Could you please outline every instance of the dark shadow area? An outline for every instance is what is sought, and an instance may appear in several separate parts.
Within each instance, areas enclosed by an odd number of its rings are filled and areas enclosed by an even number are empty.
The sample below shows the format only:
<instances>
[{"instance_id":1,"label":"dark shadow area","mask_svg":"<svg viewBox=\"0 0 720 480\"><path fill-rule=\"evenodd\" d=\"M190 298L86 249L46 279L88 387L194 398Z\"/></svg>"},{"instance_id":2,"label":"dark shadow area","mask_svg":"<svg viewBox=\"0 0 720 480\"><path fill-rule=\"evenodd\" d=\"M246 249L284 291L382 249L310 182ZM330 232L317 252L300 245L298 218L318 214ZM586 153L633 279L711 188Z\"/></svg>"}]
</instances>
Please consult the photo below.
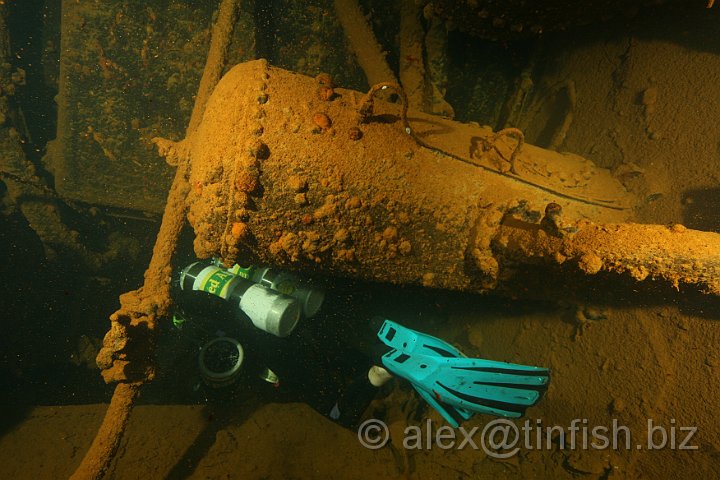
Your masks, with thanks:
<instances>
[{"instance_id":1,"label":"dark shadow area","mask_svg":"<svg viewBox=\"0 0 720 480\"><path fill-rule=\"evenodd\" d=\"M683 224L689 228L703 231L720 232L720 188L710 189L692 190L684 193L682 198L683 210Z\"/></svg>"},{"instance_id":2,"label":"dark shadow area","mask_svg":"<svg viewBox=\"0 0 720 480\"><path fill-rule=\"evenodd\" d=\"M218 399L207 404L203 409L203 414L207 421L206 427L201 432L180 458L168 474L166 478L170 480L190 478L203 458L205 458L216 441L218 432L225 430L229 426L235 426L242 425L261 404L256 400L243 398L242 403L238 403L239 399L235 399L231 402L222 399Z\"/></svg>"},{"instance_id":3,"label":"dark shadow area","mask_svg":"<svg viewBox=\"0 0 720 480\"><path fill-rule=\"evenodd\" d=\"M47 142L55 137L57 110L54 98L58 92L60 45L60 0L25 0L18 2L9 2L8 28L11 41L13 67L21 69L25 72L25 85L16 89L13 99L18 105L21 118L16 121L18 129L24 139L22 145L26 155L44 175L49 180L50 174L43 171L40 160L45 152Z\"/></svg>"},{"instance_id":4,"label":"dark shadow area","mask_svg":"<svg viewBox=\"0 0 720 480\"><path fill-rule=\"evenodd\" d=\"M255 45L257 57L266 59L273 65L276 61L276 54L273 40L276 33L275 18L273 14L273 0L259 0L255 2L254 17L256 28L255 33L256 41Z\"/></svg>"},{"instance_id":5,"label":"dark shadow area","mask_svg":"<svg viewBox=\"0 0 720 480\"><path fill-rule=\"evenodd\" d=\"M370 116L366 119L366 123L375 123L388 124L392 124L399 121L401 119L397 115L389 114L384 114L375 114Z\"/></svg>"},{"instance_id":6,"label":"dark shadow area","mask_svg":"<svg viewBox=\"0 0 720 480\"><path fill-rule=\"evenodd\" d=\"M565 120L572 108L568 87L565 86L554 90L554 93L545 98L543 104L535 114L539 117L545 119L544 128L538 133L536 138L528 137L526 141L534 145L544 148L550 148L555 137L561 129Z\"/></svg>"},{"instance_id":7,"label":"dark shadow area","mask_svg":"<svg viewBox=\"0 0 720 480\"><path fill-rule=\"evenodd\" d=\"M714 53L720 53L720 44L707 40L716 31L719 14L718 5L710 9L705 8L705 2L689 2L675 1L663 5L640 8L637 13L629 17L615 17L611 21L569 29L562 32L553 32L539 38L539 45L551 51L555 48L555 44L566 44L571 41L577 48L594 43L616 43L625 41L629 38L636 37L648 40L658 40L683 46L696 51ZM554 62L549 62L545 65L538 65L539 68L552 68ZM561 55L556 60L561 61Z\"/></svg>"},{"instance_id":8,"label":"dark shadow area","mask_svg":"<svg viewBox=\"0 0 720 480\"><path fill-rule=\"evenodd\" d=\"M720 44L708 40L708 36L717 31L718 21L720 14L720 6L716 2L713 8L706 8L706 2L692 2L676 1L662 6L640 10L639 14L628 22L629 33L645 39L655 39L677 44L696 51L720 54Z\"/></svg>"},{"instance_id":9,"label":"dark shadow area","mask_svg":"<svg viewBox=\"0 0 720 480\"><path fill-rule=\"evenodd\" d=\"M34 407L30 405L8 405L0 404L0 407L4 414L0 415L0 438L6 433L11 431L29 415ZM4 383L4 379L0 379L0 382Z\"/></svg>"},{"instance_id":10,"label":"dark shadow area","mask_svg":"<svg viewBox=\"0 0 720 480\"><path fill-rule=\"evenodd\" d=\"M474 121L484 125L490 125L495 129L501 128L494 122L499 119L502 105L498 100L504 98L514 87L514 80L528 63L535 41L524 41L513 43L500 43L482 40L460 31L456 30L448 33L448 79L446 100L455 108L455 119L464 122Z\"/></svg>"},{"instance_id":11,"label":"dark shadow area","mask_svg":"<svg viewBox=\"0 0 720 480\"><path fill-rule=\"evenodd\" d=\"M607 272L600 272L591 276L579 272L575 266L569 265L555 268L536 266L522 266L518 268L510 281L504 284L501 293L510 297L575 303L618 308L638 308L669 305L676 305L681 312L710 320L720 320L720 298L713 295L708 295L696 288L681 285L677 290L668 281L647 279L639 283L626 274L618 274Z\"/></svg>"},{"instance_id":12,"label":"dark shadow area","mask_svg":"<svg viewBox=\"0 0 720 480\"><path fill-rule=\"evenodd\" d=\"M124 257L114 264L95 272L88 271L74 259L57 250L53 261L45 261L45 251L37 236L20 213L0 217L0 248L5 254L0 267L0 288L3 292L2 334L0 338L0 379L3 395L1 403L21 405L60 405L105 402L110 398L112 387L105 385L94 363L94 346L100 342L109 327L108 317L118 306L118 294L140 285L150 250L138 252L136 259ZM117 231L141 245L152 245L147 238L154 236L155 224L149 230L147 223L112 218L96 219L96 228L86 223L84 242L93 247L107 244L106 232ZM78 224L90 221L79 217Z\"/></svg>"}]
</instances>

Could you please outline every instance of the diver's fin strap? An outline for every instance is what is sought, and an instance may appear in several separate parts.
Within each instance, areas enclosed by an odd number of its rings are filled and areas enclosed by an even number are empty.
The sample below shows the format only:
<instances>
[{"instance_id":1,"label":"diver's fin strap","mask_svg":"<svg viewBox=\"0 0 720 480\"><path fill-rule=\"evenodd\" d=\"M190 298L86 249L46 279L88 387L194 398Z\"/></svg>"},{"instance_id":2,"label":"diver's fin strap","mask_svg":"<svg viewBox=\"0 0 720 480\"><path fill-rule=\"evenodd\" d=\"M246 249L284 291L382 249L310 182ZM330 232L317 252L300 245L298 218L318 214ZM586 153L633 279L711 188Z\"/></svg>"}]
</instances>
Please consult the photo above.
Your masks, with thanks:
<instances>
[{"instance_id":1,"label":"diver's fin strap","mask_svg":"<svg viewBox=\"0 0 720 480\"><path fill-rule=\"evenodd\" d=\"M437 338L405 327L390 320L385 320L378 333L379 339L389 347L409 353L414 353L444 357L465 357L465 355L449 343Z\"/></svg>"}]
</instances>

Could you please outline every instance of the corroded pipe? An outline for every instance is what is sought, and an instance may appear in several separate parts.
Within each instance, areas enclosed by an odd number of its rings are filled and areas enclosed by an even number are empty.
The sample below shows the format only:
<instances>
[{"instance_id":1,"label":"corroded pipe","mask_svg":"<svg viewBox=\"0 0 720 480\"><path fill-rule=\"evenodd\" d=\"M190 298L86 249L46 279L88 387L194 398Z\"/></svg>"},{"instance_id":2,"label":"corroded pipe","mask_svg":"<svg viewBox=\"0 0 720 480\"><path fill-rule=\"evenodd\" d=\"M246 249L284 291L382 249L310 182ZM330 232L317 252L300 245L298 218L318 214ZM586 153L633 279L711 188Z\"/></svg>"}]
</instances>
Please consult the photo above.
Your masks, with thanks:
<instances>
[{"instance_id":1,"label":"corroded pipe","mask_svg":"<svg viewBox=\"0 0 720 480\"><path fill-rule=\"evenodd\" d=\"M158 318L165 316L171 305L170 294L171 262L178 237L184 224L185 200L188 190L187 175L189 167L186 163L176 162L177 170L170 191L150 263L145 273L143 286L136 290L125 293L120 298L121 307L110 316L111 328L104 337L103 346L97 356L97 362L106 383L117 383L112 399L96 437L72 476L70 480L95 480L103 477L118 449L141 385L155 376L154 355L154 342ZM196 129L210 95L218 80L227 60L227 54L239 8L239 0L223 0L219 6L217 20L214 24L208 56L187 132L189 134ZM158 148L168 156L173 156L176 145L166 145L160 140Z\"/></svg>"},{"instance_id":2,"label":"corroded pipe","mask_svg":"<svg viewBox=\"0 0 720 480\"><path fill-rule=\"evenodd\" d=\"M720 236L690 231L667 237L666 248L654 251L671 259L658 262L642 253L642 235L664 231L662 227L622 224L629 215L630 197L610 173L577 156L545 150L523 143L520 132L492 132L489 128L459 123L407 110L407 105L382 102L371 95L337 88L333 97L318 96L318 81L253 61L235 67L219 82L197 131L182 143L191 165L188 219L196 232L195 251L199 257L220 256L227 263L257 260L294 269L312 270L382 282L416 284L456 290L481 291L492 289L506 279L506 261L534 263L540 258L575 260L582 270L605 269L666 278L670 280L710 286L709 277L673 260L720 251ZM687 249L691 238L699 245L708 242L708 249ZM589 226L588 219L608 226Z\"/></svg>"},{"instance_id":3,"label":"corroded pipe","mask_svg":"<svg viewBox=\"0 0 720 480\"><path fill-rule=\"evenodd\" d=\"M720 295L720 234L690 230L681 225L595 224L585 221L578 222L572 229L575 233L571 235L556 235L541 226L507 218L492 240L495 256L511 262L557 264L575 262L580 270L590 275L603 271L626 273L639 282L648 278L667 281L677 288L682 284L692 284L709 294Z\"/></svg>"},{"instance_id":4,"label":"corroded pipe","mask_svg":"<svg viewBox=\"0 0 720 480\"><path fill-rule=\"evenodd\" d=\"M355 55L358 63L364 72L370 84L386 81L396 81L396 77L388 65L382 47L378 42L357 0L334 0L333 4L336 16L342 26L351 49Z\"/></svg>"}]
</instances>

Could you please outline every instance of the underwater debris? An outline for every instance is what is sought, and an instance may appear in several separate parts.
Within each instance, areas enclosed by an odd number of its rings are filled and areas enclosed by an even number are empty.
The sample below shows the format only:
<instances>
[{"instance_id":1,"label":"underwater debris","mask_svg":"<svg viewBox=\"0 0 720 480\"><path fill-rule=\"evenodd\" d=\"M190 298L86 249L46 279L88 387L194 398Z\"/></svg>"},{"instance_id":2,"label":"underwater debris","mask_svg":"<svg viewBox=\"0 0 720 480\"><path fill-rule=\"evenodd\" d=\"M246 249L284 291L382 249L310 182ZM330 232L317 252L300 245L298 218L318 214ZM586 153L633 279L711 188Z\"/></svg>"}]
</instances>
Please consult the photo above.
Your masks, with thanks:
<instances>
[{"instance_id":1,"label":"underwater debris","mask_svg":"<svg viewBox=\"0 0 720 480\"><path fill-rule=\"evenodd\" d=\"M332 76L330 74L326 73L321 73L316 76L316 79L320 86L323 86L331 89L335 87Z\"/></svg>"},{"instance_id":2,"label":"underwater debris","mask_svg":"<svg viewBox=\"0 0 720 480\"><path fill-rule=\"evenodd\" d=\"M323 131L329 130L332 126L332 122L330 118L326 114L318 112L313 115L313 123Z\"/></svg>"},{"instance_id":3,"label":"underwater debris","mask_svg":"<svg viewBox=\"0 0 720 480\"><path fill-rule=\"evenodd\" d=\"M497 167L503 172L509 171L514 174L519 175L516 166L517 155L522 149L524 142L524 135L520 129L509 127L501 130L495 133L490 138L484 137L477 137L477 139L483 146L480 153L475 146L471 153L471 157L476 155L479 157L486 152L491 150L495 150L501 159L508 163L506 164L501 164ZM512 151L510 158L506 158L504 154L498 149L498 142L502 137L516 136L517 142Z\"/></svg>"},{"instance_id":4,"label":"underwater debris","mask_svg":"<svg viewBox=\"0 0 720 480\"><path fill-rule=\"evenodd\" d=\"M227 245L227 225L232 225L233 200L224 193L189 197L190 219L197 235L198 256L237 254L253 255L271 264L308 268L375 281L416 284L456 290L479 291L496 288L513 276L511 264L575 264L578 270L592 275L601 271L626 272L639 281L648 278L668 280L671 284L688 283L714 293L720 292L717 251L708 246L719 242L716 234L686 230L681 241L664 226L623 224L629 203L624 187L607 172L578 156L556 153L523 143L523 133L515 128L493 132L488 129L409 111L404 93L396 84L384 83L373 86L354 108L341 103L331 109L333 129L364 127L362 146L347 137L326 137L310 143L285 128L297 122L293 113L316 86L312 78L299 76L257 61L238 65L223 78L213 94L224 101L212 103L187 150L192 162L191 182L206 178L210 172L233 172L236 180L251 172L260 184L256 191L247 192L256 208L247 212L247 241ZM283 102L262 105L263 142L276 153L263 162L261 176L237 154L237 132L254 130L257 116L243 114L252 104L251 93L239 86L265 78ZM278 185L292 185L300 171L310 193L299 200ZM519 167L513 172L476 156L479 144L484 152L497 151L506 164ZM348 230L352 239L352 262L334 239L338 229ZM376 93L391 88L402 100L400 105L377 100ZM702 259L705 270L692 263L682 259ZM358 94L340 89L343 99ZM509 147L504 140L512 136L516 139ZM515 216L518 204L526 214ZM303 229L312 221L313 232ZM234 180L223 176L222 183Z\"/></svg>"},{"instance_id":5,"label":"underwater debris","mask_svg":"<svg viewBox=\"0 0 720 480\"><path fill-rule=\"evenodd\" d=\"M369 84L375 84L388 81L397 83L397 79L387 63L382 47L378 42L359 5L356 0L334 0L333 4L336 15L341 24L346 35L348 42L357 58L357 62L365 73Z\"/></svg>"},{"instance_id":6,"label":"underwater debris","mask_svg":"<svg viewBox=\"0 0 720 480\"><path fill-rule=\"evenodd\" d=\"M399 74L400 80L407 94L410 104L414 110L430 112L426 107L428 103L426 99L425 70L423 48L424 31L420 19L421 12L418 4L413 0L405 0L400 2L400 51Z\"/></svg>"},{"instance_id":7,"label":"underwater debris","mask_svg":"<svg viewBox=\"0 0 720 480\"><path fill-rule=\"evenodd\" d=\"M334 90L330 87L322 85L320 85L317 90L317 96L320 100L325 101L329 101L333 99L335 95Z\"/></svg>"}]
</instances>

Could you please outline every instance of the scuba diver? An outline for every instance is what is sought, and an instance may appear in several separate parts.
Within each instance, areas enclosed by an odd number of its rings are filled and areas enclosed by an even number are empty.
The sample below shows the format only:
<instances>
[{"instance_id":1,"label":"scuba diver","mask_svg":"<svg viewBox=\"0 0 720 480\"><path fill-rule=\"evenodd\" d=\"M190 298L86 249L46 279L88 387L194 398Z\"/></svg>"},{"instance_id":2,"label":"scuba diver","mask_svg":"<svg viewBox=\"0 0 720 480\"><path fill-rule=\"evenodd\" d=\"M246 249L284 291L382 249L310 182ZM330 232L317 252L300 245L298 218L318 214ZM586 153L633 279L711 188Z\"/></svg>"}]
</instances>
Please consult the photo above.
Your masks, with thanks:
<instances>
[{"instance_id":1,"label":"scuba diver","mask_svg":"<svg viewBox=\"0 0 720 480\"><path fill-rule=\"evenodd\" d=\"M216 261L194 262L180 271L173 283L177 308L173 322L178 329L191 333L199 341L198 367L205 385L214 388L228 387L240 379L271 385L276 396L306 403L326 417L347 428L355 428L382 385L395 376L409 381L419 395L455 428L477 413L513 418L521 417L526 409L539 401L549 382L549 369L468 357L447 342L427 334L407 328L391 320L376 318L368 322L376 328L378 341L370 354L348 346L333 326L337 319L330 315L318 314L325 298L322 291L287 273L268 268L234 266L228 269Z\"/></svg>"}]
</instances>

